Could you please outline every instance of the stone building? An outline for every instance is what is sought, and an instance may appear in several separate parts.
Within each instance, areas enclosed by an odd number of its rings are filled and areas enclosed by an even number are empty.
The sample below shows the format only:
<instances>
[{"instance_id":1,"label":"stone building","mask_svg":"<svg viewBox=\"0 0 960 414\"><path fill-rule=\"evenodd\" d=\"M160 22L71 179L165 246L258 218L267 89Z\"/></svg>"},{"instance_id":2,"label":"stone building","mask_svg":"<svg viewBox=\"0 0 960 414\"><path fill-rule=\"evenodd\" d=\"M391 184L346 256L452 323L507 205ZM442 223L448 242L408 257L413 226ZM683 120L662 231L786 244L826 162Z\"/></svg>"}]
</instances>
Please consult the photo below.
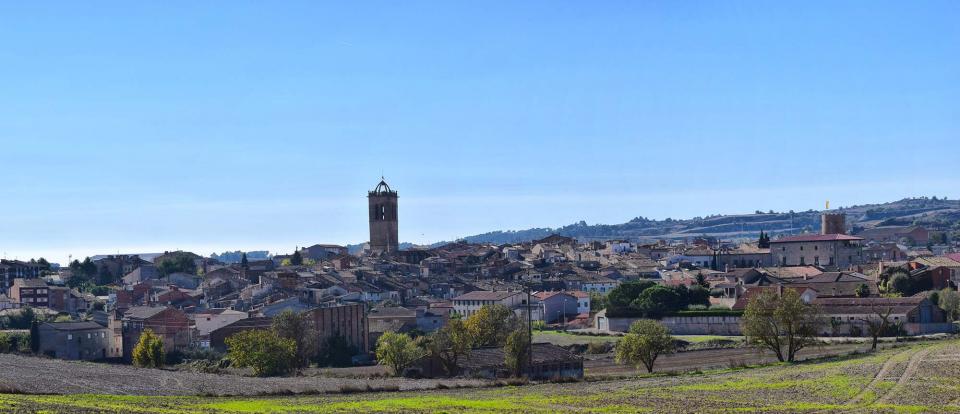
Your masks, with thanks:
<instances>
[{"instance_id":1,"label":"stone building","mask_svg":"<svg viewBox=\"0 0 960 414\"><path fill-rule=\"evenodd\" d=\"M55 358L73 360L98 360L118 356L118 350L113 348L113 335L110 329L97 323L89 321L44 323L38 326L39 344L39 353Z\"/></svg>"},{"instance_id":2,"label":"stone building","mask_svg":"<svg viewBox=\"0 0 960 414\"><path fill-rule=\"evenodd\" d=\"M381 180L373 191L368 192L370 241L370 249L372 253L391 253L397 251L399 246L398 235L398 193L393 191L385 181Z\"/></svg>"},{"instance_id":3,"label":"stone building","mask_svg":"<svg viewBox=\"0 0 960 414\"><path fill-rule=\"evenodd\" d=\"M836 269L843 269L863 263L862 244L863 238L841 234L812 235L807 234L772 240L770 250L774 264L780 266L799 266L810 265Z\"/></svg>"}]
</instances>

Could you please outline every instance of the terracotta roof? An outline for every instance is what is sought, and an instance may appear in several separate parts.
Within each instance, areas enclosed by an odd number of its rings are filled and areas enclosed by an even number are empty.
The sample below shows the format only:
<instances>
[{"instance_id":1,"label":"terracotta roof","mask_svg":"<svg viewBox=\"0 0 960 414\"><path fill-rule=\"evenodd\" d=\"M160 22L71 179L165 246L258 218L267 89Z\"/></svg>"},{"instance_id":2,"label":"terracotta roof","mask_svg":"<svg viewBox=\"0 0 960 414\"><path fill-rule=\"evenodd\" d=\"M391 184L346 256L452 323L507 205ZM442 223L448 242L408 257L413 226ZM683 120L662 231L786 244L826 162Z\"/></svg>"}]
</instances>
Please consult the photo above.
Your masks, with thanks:
<instances>
[{"instance_id":1,"label":"terracotta roof","mask_svg":"<svg viewBox=\"0 0 960 414\"><path fill-rule=\"evenodd\" d=\"M879 311L884 312L889 309L894 313L901 314L909 312L921 304L927 297L911 297L890 298L882 297L860 298L815 298L812 303L821 307L822 311L827 314L873 314Z\"/></svg>"},{"instance_id":2,"label":"terracotta roof","mask_svg":"<svg viewBox=\"0 0 960 414\"><path fill-rule=\"evenodd\" d=\"M75 322L61 322L45 323L45 325L49 326L56 330L65 331L77 331L81 330L102 329L106 329L103 325L90 321L77 321Z\"/></svg>"},{"instance_id":3,"label":"terracotta roof","mask_svg":"<svg viewBox=\"0 0 960 414\"><path fill-rule=\"evenodd\" d=\"M521 293L516 291L486 291L480 290L466 293L452 299L455 300L471 300L494 301L502 300Z\"/></svg>"},{"instance_id":4,"label":"terracotta roof","mask_svg":"<svg viewBox=\"0 0 960 414\"><path fill-rule=\"evenodd\" d=\"M787 237L769 241L772 243L806 242L833 241L848 241L863 240L863 238L841 234L829 234L825 235L817 234L804 234L800 235Z\"/></svg>"}]
</instances>

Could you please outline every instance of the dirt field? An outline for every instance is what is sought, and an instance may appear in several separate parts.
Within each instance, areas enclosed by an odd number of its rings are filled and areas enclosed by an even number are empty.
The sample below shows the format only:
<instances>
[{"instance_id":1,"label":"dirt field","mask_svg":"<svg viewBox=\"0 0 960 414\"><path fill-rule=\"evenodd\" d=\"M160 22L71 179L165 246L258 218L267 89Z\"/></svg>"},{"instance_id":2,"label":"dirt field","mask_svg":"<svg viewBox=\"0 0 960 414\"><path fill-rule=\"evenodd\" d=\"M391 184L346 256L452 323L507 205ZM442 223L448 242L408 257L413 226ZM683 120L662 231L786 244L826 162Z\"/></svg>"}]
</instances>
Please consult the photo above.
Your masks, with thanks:
<instances>
[{"instance_id":1,"label":"dirt field","mask_svg":"<svg viewBox=\"0 0 960 414\"><path fill-rule=\"evenodd\" d=\"M440 382L449 386L481 386L485 381L469 379L443 380L415 380L388 378L382 379L364 379L321 377L256 378L233 375L221 375L150 369L140 369L124 365L111 365L99 363L66 361L5 354L0 354L0 389L15 390L26 393L92 394L141 395L254 395L272 393L334 392L345 386L362 389L369 385L374 388L396 386L403 390L435 389Z\"/></svg>"},{"instance_id":2,"label":"dirt field","mask_svg":"<svg viewBox=\"0 0 960 414\"><path fill-rule=\"evenodd\" d=\"M350 395L253 398L156 397L82 395L66 396L0 395L0 411L107 412L227 413L232 412L310 412L314 413L431 412L518 412L541 413L572 412L590 413L641 412L673 413L710 412L804 412L818 413L851 412L862 413L927 412L936 413L960 411L960 340L950 340L928 343L915 343L872 353L791 365L782 365L694 374L558 384L545 384L514 387L354 394Z\"/></svg>"},{"instance_id":3,"label":"dirt field","mask_svg":"<svg viewBox=\"0 0 960 414\"><path fill-rule=\"evenodd\" d=\"M770 352L763 352L750 348L736 348L734 349L725 349L690 351L682 352L670 355L661 356L657 361L654 372L683 372L697 370L706 370L737 367L748 365L759 365L777 362L775 355ZM613 354L591 355L584 355L585 375L590 376L625 375L646 373L646 370L639 371L631 367L614 363ZM869 344L836 344L802 350L798 355L799 360L847 354L857 351L865 351L869 349ZM889 347L893 344L882 344L881 347Z\"/></svg>"}]
</instances>

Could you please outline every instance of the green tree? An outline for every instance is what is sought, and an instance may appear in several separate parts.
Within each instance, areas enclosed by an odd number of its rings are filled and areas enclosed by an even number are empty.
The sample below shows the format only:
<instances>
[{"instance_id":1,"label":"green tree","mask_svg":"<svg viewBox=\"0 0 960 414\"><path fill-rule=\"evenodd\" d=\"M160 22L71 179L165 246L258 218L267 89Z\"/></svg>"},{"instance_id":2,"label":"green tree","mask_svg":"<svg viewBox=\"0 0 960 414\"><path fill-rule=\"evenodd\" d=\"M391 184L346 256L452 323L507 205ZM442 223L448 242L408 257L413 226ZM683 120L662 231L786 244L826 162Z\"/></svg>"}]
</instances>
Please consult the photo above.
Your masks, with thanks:
<instances>
[{"instance_id":1,"label":"green tree","mask_svg":"<svg viewBox=\"0 0 960 414\"><path fill-rule=\"evenodd\" d=\"M742 329L748 343L756 347L773 351L780 362L794 362L796 353L802 349L815 344L817 329L822 322L820 308L804 303L799 293L792 289L785 289L779 297L776 292L764 291L750 299L742 318Z\"/></svg>"},{"instance_id":2,"label":"green tree","mask_svg":"<svg viewBox=\"0 0 960 414\"><path fill-rule=\"evenodd\" d=\"M528 333L525 329L518 329L511 332L506 339L504 348L505 362L506 367L509 369L514 377L521 377L529 364L530 339Z\"/></svg>"},{"instance_id":3,"label":"green tree","mask_svg":"<svg viewBox=\"0 0 960 414\"><path fill-rule=\"evenodd\" d=\"M39 328L39 322L35 320L31 322L30 333L30 340L29 345L31 352L35 353L39 352L40 345Z\"/></svg>"},{"instance_id":4,"label":"green tree","mask_svg":"<svg viewBox=\"0 0 960 414\"><path fill-rule=\"evenodd\" d=\"M179 273L196 274L197 270L193 255L185 252L174 252L166 255L155 263L158 270L163 277L173 273Z\"/></svg>"},{"instance_id":5,"label":"green tree","mask_svg":"<svg viewBox=\"0 0 960 414\"><path fill-rule=\"evenodd\" d=\"M628 308L640 295L644 291L656 285L657 284L651 281L643 280L645 281L636 281L624 283L611 290L607 296L608 304L611 308Z\"/></svg>"},{"instance_id":6,"label":"green tree","mask_svg":"<svg viewBox=\"0 0 960 414\"><path fill-rule=\"evenodd\" d=\"M627 335L618 341L615 348L615 360L619 363L632 365L638 368L643 365L648 373L652 371L656 360L660 355L672 353L674 349L674 341L667 328L657 321L644 319L634 322L631 326Z\"/></svg>"},{"instance_id":7,"label":"green tree","mask_svg":"<svg viewBox=\"0 0 960 414\"><path fill-rule=\"evenodd\" d=\"M303 258L299 250L295 250L293 254L290 259L291 264L295 266L299 266L303 265Z\"/></svg>"},{"instance_id":8,"label":"green tree","mask_svg":"<svg viewBox=\"0 0 960 414\"><path fill-rule=\"evenodd\" d=\"M598 312L607 308L608 306L608 297L598 293L594 292L590 294L590 307L592 312Z\"/></svg>"},{"instance_id":9,"label":"green tree","mask_svg":"<svg viewBox=\"0 0 960 414\"><path fill-rule=\"evenodd\" d=\"M483 306L466 320L466 327L472 338L475 346L502 346L510 332L517 328L520 322L514 312L505 306L497 304Z\"/></svg>"},{"instance_id":10,"label":"green tree","mask_svg":"<svg viewBox=\"0 0 960 414\"><path fill-rule=\"evenodd\" d=\"M912 294L912 282L909 276L903 272L897 272L892 275L887 283L887 292L889 293L898 294L902 296L908 296Z\"/></svg>"},{"instance_id":11,"label":"green tree","mask_svg":"<svg viewBox=\"0 0 960 414\"><path fill-rule=\"evenodd\" d=\"M701 287L707 290L709 290L710 286L705 277L702 273L698 273L696 276L696 284Z\"/></svg>"},{"instance_id":12,"label":"green tree","mask_svg":"<svg viewBox=\"0 0 960 414\"><path fill-rule=\"evenodd\" d=\"M669 312L685 307L682 296L676 290L662 285L658 285L643 291L640 296L630 305L635 309L641 312L648 318L657 318Z\"/></svg>"},{"instance_id":13,"label":"green tree","mask_svg":"<svg viewBox=\"0 0 960 414\"><path fill-rule=\"evenodd\" d=\"M327 338L320 347L320 351L316 359L319 366L344 367L352 366L352 359L354 355L358 354L359 350L354 346L350 345L347 340L343 335L334 335Z\"/></svg>"},{"instance_id":14,"label":"green tree","mask_svg":"<svg viewBox=\"0 0 960 414\"><path fill-rule=\"evenodd\" d=\"M952 320L957 320L960 316L960 293L949 288L945 288L940 291L937 305L946 312L948 317Z\"/></svg>"},{"instance_id":15,"label":"green tree","mask_svg":"<svg viewBox=\"0 0 960 414\"><path fill-rule=\"evenodd\" d=\"M865 298L870 296L870 290L868 285L864 283L865 284L860 284L856 289L855 293L856 297L861 298Z\"/></svg>"},{"instance_id":16,"label":"green tree","mask_svg":"<svg viewBox=\"0 0 960 414\"><path fill-rule=\"evenodd\" d=\"M310 361L318 355L318 333L314 326L313 320L308 313L298 314L290 310L287 310L273 318L271 326L274 333L279 337L293 340L296 344L296 368L303 368L309 366Z\"/></svg>"},{"instance_id":17,"label":"green tree","mask_svg":"<svg viewBox=\"0 0 960 414\"><path fill-rule=\"evenodd\" d=\"M242 254L240 263L242 268L244 269L248 269L249 265L247 254L244 252Z\"/></svg>"},{"instance_id":18,"label":"green tree","mask_svg":"<svg viewBox=\"0 0 960 414\"><path fill-rule=\"evenodd\" d=\"M225 341L228 348L228 356L235 366L242 367L249 367L253 369L253 374L260 377L282 375L290 372L297 366L297 356L296 341L275 335L273 331L263 330L248 330L240 332L229 337Z\"/></svg>"},{"instance_id":19,"label":"green tree","mask_svg":"<svg viewBox=\"0 0 960 414\"><path fill-rule=\"evenodd\" d=\"M439 359L445 371L449 376L456 375L458 371L458 364L460 359L469 353L472 347L473 340L464 320L454 319L449 321L447 325L438 330L432 334L429 343L429 350L431 354Z\"/></svg>"},{"instance_id":20,"label":"green tree","mask_svg":"<svg viewBox=\"0 0 960 414\"><path fill-rule=\"evenodd\" d=\"M411 338L407 335L402 333L384 332L378 340L375 353L377 360L380 364L389 366L395 376L403 375L404 371L408 367L418 359L425 355L425 351Z\"/></svg>"},{"instance_id":21,"label":"green tree","mask_svg":"<svg viewBox=\"0 0 960 414\"><path fill-rule=\"evenodd\" d=\"M162 368L164 361L163 343L162 339L155 334L150 328L144 330L141 334L137 344L132 352L133 364L138 367L147 368Z\"/></svg>"}]
</instances>

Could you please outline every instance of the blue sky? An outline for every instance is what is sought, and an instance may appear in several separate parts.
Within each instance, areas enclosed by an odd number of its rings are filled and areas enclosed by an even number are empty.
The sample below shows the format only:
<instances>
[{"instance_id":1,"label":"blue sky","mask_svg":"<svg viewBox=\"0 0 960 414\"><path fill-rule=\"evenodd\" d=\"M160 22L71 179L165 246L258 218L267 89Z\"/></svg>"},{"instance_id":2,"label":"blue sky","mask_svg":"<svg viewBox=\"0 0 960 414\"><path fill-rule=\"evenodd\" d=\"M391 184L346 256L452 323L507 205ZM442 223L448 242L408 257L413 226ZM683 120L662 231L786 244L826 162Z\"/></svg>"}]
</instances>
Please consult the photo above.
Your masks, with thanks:
<instances>
[{"instance_id":1,"label":"blue sky","mask_svg":"<svg viewBox=\"0 0 960 414\"><path fill-rule=\"evenodd\" d=\"M960 2L675 2L342 2L92 2L0 2L0 154L5 201L0 204L0 248L8 258L43 256L59 261L99 253L188 249L203 254L230 249L285 251L316 242L351 243L367 240L365 193L384 175L400 193L401 240L427 243L493 230L565 225L572 222L619 223L640 215L656 218L810 208L888 201L915 194L959 197L960 81Z\"/></svg>"}]
</instances>

